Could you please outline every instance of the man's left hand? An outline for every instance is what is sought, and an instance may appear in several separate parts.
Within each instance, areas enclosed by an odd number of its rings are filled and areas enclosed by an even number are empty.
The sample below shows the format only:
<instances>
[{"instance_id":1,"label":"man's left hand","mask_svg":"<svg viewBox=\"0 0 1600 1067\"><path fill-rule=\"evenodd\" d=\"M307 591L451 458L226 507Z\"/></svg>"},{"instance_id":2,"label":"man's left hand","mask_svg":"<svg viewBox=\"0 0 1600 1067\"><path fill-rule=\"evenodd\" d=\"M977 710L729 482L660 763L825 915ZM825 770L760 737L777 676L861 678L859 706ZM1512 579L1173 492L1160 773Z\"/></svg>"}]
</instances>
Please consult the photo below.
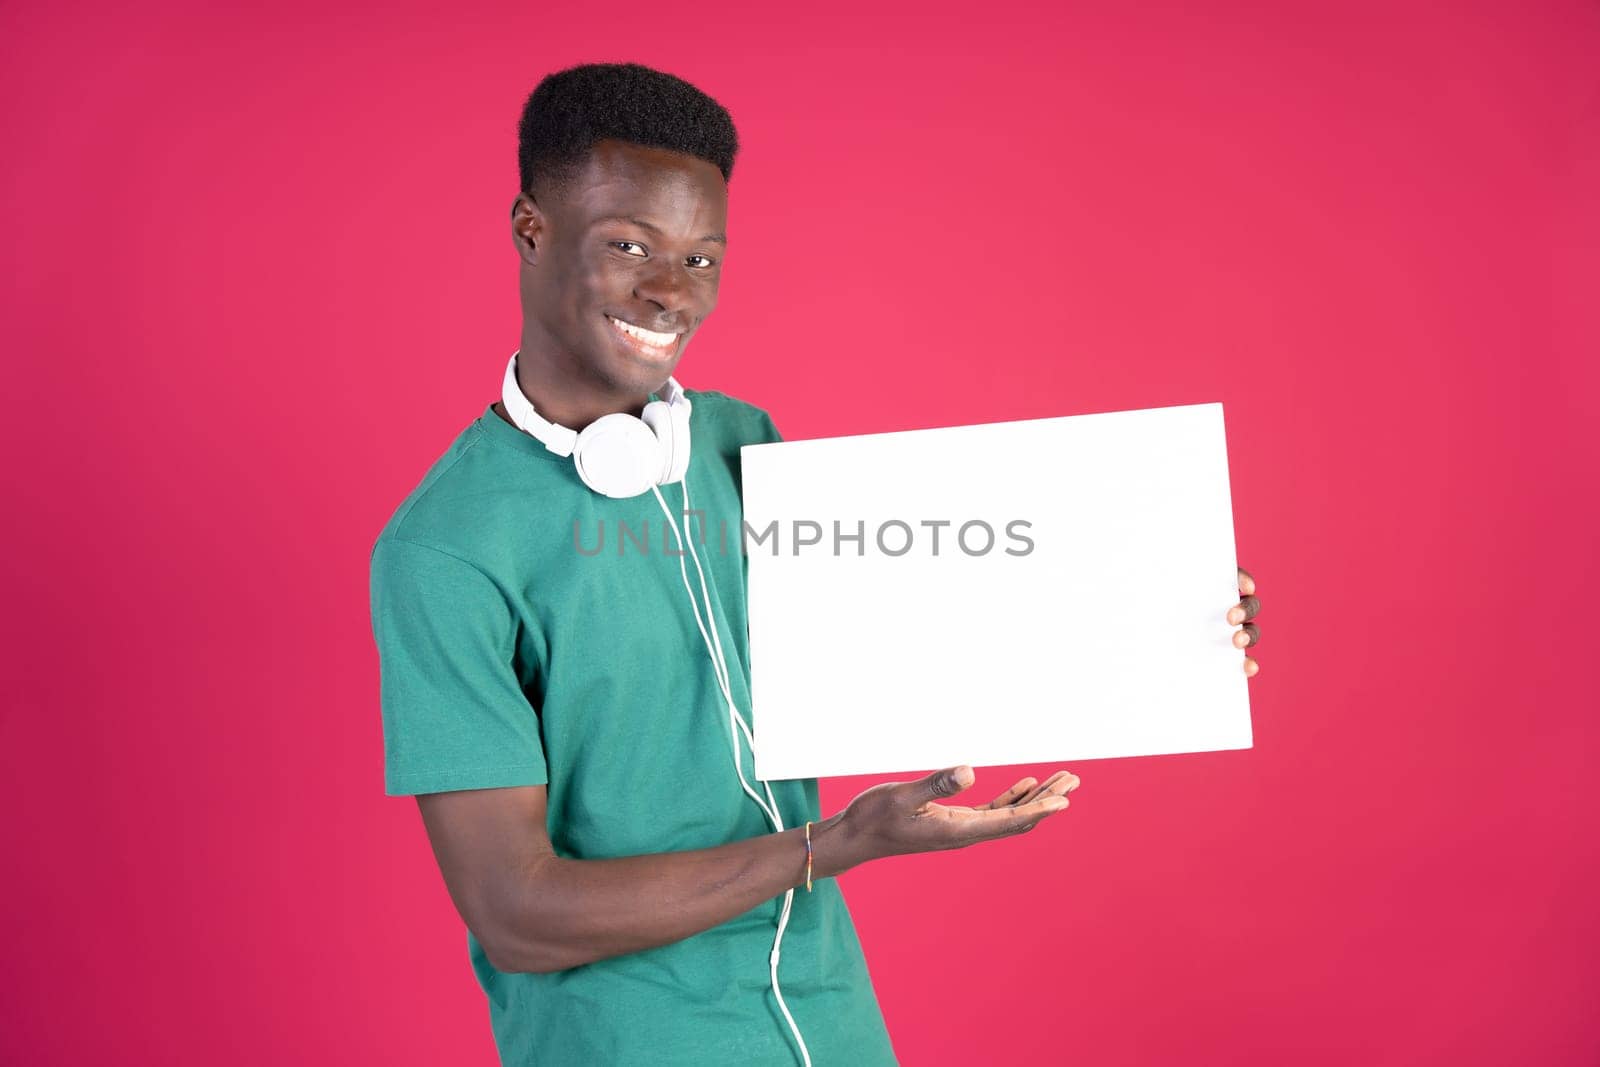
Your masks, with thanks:
<instances>
[{"instance_id":1,"label":"man's left hand","mask_svg":"<svg viewBox=\"0 0 1600 1067\"><path fill-rule=\"evenodd\" d=\"M1252 621L1260 612L1260 601L1256 595L1256 583L1252 576L1240 567L1238 573L1240 598L1239 603L1228 611L1227 620L1230 624L1243 626L1233 637L1233 643L1237 648L1246 649L1254 647L1260 641L1260 627ZM1255 659L1247 655L1242 666L1248 678L1253 676L1259 671L1259 665Z\"/></svg>"}]
</instances>

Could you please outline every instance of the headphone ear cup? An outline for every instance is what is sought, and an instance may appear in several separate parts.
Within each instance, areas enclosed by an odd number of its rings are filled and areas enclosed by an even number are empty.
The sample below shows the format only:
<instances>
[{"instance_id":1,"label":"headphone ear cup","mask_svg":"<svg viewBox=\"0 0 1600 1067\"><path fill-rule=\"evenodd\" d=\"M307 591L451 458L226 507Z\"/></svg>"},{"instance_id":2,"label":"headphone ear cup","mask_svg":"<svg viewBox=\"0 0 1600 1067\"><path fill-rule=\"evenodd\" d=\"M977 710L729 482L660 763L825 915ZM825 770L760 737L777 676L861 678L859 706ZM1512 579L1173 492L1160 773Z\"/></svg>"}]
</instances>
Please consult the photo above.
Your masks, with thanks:
<instances>
[{"instance_id":1,"label":"headphone ear cup","mask_svg":"<svg viewBox=\"0 0 1600 1067\"><path fill-rule=\"evenodd\" d=\"M588 487L605 496L618 499L638 496L657 483L663 466L662 446L657 433L639 418L621 412L604 415L579 433L573 452L574 463L581 479Z\"/></svg>"},{"instance_id":2,"label":"headphone ear cup","mask_svg":"<svg viewBox=\"0 0 1600 1067\"><path fill-rule=\"evenodd\" d=\"M691 451L691 435L689 425L691 406L685 397L674 403L655 401L647 405L641 416L662 442L665 450L664 463L659 484L671 484L682 480L688 468Z\"/></svg>"},{"instance_id":3,"label":"headphone ear cup","mask_svg":"<svg viewBox=\"0 0 1600 1067\"><path fill-rule=\"evenodd\" d=\"M661 461L655 480L656 484L666 484L679 480L670 476L676 464L679 450L687 451L687 437L680 439L677 422L668 403L663 401L652 401L646 405L640 417L645 425L649 427L659 444Z\"/></svg>"},{"instance_id":4,"label":"headphone ear cup","mask_svg":"<svg viewBox=\"0 0 1600 1067\"><path fill-rule=\"evenodd\" d=\"M682 397L678 403L671 406L671 415L674 421L674 443L673 464L665 480L669 482L681 481L685 476L690 462L692 438L690 423L692 405L687 397Z\"/></svg>"}]
</instances>

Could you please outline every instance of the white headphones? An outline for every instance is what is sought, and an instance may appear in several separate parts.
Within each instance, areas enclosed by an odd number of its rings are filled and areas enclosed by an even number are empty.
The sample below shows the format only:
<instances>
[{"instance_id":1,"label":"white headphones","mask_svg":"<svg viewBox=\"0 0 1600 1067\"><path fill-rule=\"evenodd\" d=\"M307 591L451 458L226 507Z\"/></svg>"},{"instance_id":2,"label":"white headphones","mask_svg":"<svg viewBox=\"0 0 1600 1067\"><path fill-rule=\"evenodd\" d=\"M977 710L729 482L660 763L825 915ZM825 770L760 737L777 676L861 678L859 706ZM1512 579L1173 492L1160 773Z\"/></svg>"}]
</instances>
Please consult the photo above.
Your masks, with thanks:
<instances>
[{"instance_id":1,"label":"white headphones","mask_svg":"<svg viewBox=\"0 0 1600 1067\"><path fill-rule=\"evenodd\" d=\"M669 376L663 391L667 399L648 402L639 417L617 412L601 416L580 433L550 422L539 415L518 384L516 374L516 352L508 363L501 397L507 413L518 427L543 443L549 451L562 456L572 456L580 479L591 489L610 498L632 498L654 487L681 481L688 468L691 448L690 419L692 404L677 381Z\"/></svg>"}]
</instances>

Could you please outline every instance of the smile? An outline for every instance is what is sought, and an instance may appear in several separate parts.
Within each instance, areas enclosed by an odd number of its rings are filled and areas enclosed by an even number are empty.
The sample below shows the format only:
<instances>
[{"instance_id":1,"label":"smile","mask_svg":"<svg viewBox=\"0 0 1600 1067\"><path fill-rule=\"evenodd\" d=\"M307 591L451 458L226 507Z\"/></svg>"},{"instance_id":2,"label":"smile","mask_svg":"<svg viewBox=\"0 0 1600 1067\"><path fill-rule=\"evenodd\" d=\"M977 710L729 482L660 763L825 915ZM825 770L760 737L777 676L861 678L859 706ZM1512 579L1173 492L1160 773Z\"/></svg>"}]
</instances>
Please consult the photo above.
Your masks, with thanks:
<instances>
[{"instance_id":1,"label":"smile","mask_svg":"<svg viewBox=\"0 0 1600 1067\"><path fill-rule=\"evenodd\" d=\"M681 334L652 331L623 321L608 315L606 317L617 331L639 348L651 354L663 354L677 342Z\"/></svg>"}]
</instances>

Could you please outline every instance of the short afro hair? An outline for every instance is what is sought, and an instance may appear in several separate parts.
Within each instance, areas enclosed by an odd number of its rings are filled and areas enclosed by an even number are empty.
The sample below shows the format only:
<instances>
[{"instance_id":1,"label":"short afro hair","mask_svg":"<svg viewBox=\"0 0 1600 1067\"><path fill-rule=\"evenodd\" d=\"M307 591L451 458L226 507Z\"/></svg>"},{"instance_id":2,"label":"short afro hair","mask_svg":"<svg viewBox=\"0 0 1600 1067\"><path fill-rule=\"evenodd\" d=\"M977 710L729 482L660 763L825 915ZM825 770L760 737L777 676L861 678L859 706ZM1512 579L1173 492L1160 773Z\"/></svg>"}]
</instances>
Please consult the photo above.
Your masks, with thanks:
<instances>
[{"instance_id":1,"label":"short afro hair","mask_svg":"<svg viewBox=\"0 0 1600 1067\"><path fill-rule=\"evenodd\" d=\"M543 77L524 105L518 126L520 190L532 195L534 182L561 184L587 156L597 140L612 139L689 154L716 165L728 181L739 145L730 113L708 95L679 77L638 64L584 64Z\"/></svg>"}]
</instances>

